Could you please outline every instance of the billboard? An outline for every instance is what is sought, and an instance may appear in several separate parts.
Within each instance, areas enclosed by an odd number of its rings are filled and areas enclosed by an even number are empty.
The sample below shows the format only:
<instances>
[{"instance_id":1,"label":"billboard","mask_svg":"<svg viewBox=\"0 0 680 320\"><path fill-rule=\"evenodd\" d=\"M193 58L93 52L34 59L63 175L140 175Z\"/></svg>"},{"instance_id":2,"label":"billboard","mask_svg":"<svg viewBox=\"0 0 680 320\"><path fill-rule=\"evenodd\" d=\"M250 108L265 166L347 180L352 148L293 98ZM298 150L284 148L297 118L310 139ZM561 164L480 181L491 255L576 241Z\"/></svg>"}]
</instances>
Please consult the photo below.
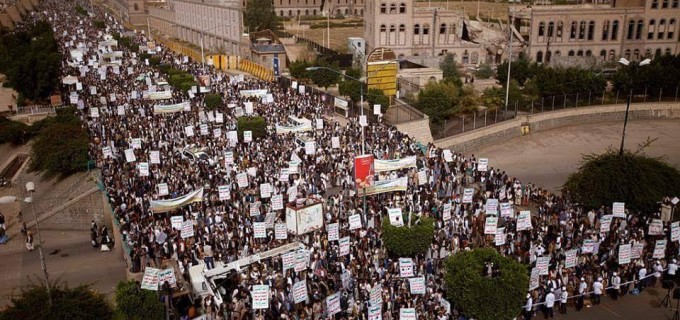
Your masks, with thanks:
<instances>
[{"instance_id":1,"label":"billboard","mask_svg":"<svg viewBox=\"0 0 680 320\"><path fill-rule=\"evenodd\" d=\"M375 172L374 167L374 155L362 155L356 157L354 162L355 180L355 184L357 189L361 189L369 187L373 185L374 181Z\"/></svg>"},{"instance_id":2,"label":"billboard","mask_svg":"<svg viewBox=\"0 0 680 320\"><path fill-rule=\"evenodd\" d=\"M291 205L286 206L286 223L288 231L296 235L300 235L320 229L323 225L323 208L322 203L318 203L307 206L299 207Z\"/></svg>"},{"instance_id":3,"label":"billboard","mask_svg":"<svg viewBox=\"0 0 680 320\"><path fill-rule=\"evenodd\" d=\"M379 47L375 49L368 55L367 60L366 73L367 77L366 81L368 89L374 88L382 90L386 96L391 96L396 95L398 66L396 56L391 49Z\"/></svg>"}]
</instances>

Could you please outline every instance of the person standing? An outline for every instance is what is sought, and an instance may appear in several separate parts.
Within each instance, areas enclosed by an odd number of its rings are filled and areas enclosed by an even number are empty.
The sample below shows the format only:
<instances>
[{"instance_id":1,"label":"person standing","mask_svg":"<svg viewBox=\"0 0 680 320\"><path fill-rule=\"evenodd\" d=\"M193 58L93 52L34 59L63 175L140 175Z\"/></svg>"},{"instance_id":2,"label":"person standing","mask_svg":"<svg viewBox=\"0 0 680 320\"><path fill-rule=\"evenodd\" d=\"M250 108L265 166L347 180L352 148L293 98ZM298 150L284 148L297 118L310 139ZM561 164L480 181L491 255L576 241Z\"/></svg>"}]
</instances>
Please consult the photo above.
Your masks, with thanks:
<instances>
[{"instance_id":1,"label":"person standing","mask_svg":"<svg viewBox=\"0 0 680 320\"><path fill-rule=\"evenodd\" d=\"M566 314L567 306L568 293L566 289L566 286L563 286L561 291L560 312L562 314Z\"/></svg>"},{"instance_id":2,"label":"person standing","mask_svg":"<svg viewBox=\"0 0 680 320\"><path fill-rule=\"evenodd\" d=\"M34 251L33 241L34 241L32 233L29 231L27 232L26 241L26 247L28 250L29 251Z\"/></svg>"},{"instance_id":3,"label":"person standing","mask_svg":"<svg viewBox=\"0 0 680 320\"><path fill-rule=\"evenodd\" d=\"M203 248L204 261L208 270L212 269L215 267L214 262L213 253L211 245L208 243L206 243Z\"/></svg>"},{"instance_id":4,"label":"person standing","mask_svg":"<svg viewBox=\"0 0 680 320\"><path fill-rule=\"evenodd\" d=\"M668 265L667 276L667 280L675 281L676 279L676 273L678 269L677 260L678 259L673 259Z\"/></svg>"},{"instance_id":5,"label":"person standing","mask_svg":"<svg viewBox=\"0 0 680 320\"><path fill-rule=\"evenodd\" d=\"M600 304L601 296L603 292L603 288L602 277L599 277L593 284L593 303L594 305L598 305Z\"/></svg>"},{"instance_id":6,"label":"person standing","mask_svg":"<svg viewBox=\"0 0 680 320\"><path fill-rule=\"evenodd\" d=\"M587 282L586 284L585 278L582 277L580 280L578 291L579 296L578 297L576 309L579 311L583 309L585 296L587 287Z\"/></svg>"},{"instance_id":7,"label":"person standing","mask_svg":"<svg viewBox=\"0 0 680 320\"><path fill-rule=\"evenodd\" d=\"M614 272L611 281L611 292L612 298L615 302L618 299L621 282L620 278L616 272Z\"/></svg>"},{"instance_id":8,"label":"person standing","mask_svg":"<svg viewBox=\"0 0 680 320\"><path fill-rule=\"evenodd\" d=\"M550 289L549 293L546 295L545 300L545 304L544 309L545 319L552 318L554 318L554 310L553 310L555 302L555 298L554 289Z\"/></svg>"},{"instance_id":9,"label":"person standing","mask_svg":"<svg viewBox=\"0 0 680 320\"><path fill-rule=\"evenodd\" d=\"M525 320L530 320L532 317L533 300L531 294L529 293L527 293L527 302L525 306L523 311L524 317Z\"/></svg>"}]
</instances>

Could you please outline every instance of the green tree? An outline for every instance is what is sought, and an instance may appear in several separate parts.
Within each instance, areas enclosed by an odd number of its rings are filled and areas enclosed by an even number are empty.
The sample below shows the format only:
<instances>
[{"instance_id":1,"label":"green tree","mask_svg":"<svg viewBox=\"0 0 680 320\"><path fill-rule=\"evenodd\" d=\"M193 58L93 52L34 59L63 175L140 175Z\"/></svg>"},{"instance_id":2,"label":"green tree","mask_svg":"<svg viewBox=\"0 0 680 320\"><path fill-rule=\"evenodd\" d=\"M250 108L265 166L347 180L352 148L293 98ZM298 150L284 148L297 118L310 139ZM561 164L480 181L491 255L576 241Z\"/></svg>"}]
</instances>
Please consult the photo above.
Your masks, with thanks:
<instances>
[{"instance_id":1,"label":"green tree","mask_svg":"<svg viewBox=\"0 0 680 320\"><path fill-rule=\"evenodd\" d=\"M487 79L493 77L495 74L495 72L488 63L482 63L480 67L474 73L475 77L479 79Z\"/></svg>"},{"instance_id":2,"label":"green tree","mask_svg":"<svg viewBox=\"0 0 680 320\"><path fill-rule=\"evenodd\" d=\"M273 2L268 0L249 0L244 15L245 24L250 32L266 30L270 30L274 31L278 30L279 22L274 10Z\"/></svg>"},{"instance_id":3,"label":"green tree","mask_svg":"<svg viewBox=\"0 0 680 320\"><path fill-rule=\"evenodd\" d=\"M308 73L309 77L316 85L325 89L337 83L338 83L340 76L337 64L337 62L331 62L323 58L315 60L314 66L321 67L325 67L320 69L315 70Z\"/></svg>"},{"instance_id":4,"label":"green tree","mask_svg":"<svg viewBox=\"0 0 680 320\"><path fill-rule=\"evenodd\" d=\"M28 125L22 122L14 121L7 118L3 116L0 116L0 144L4 143L9 142L15 145L20 145L26 143L30 138L31 131Z\"/></svg>"},{"instance_id":5,"label":"green tree","mask_svg":"<svg viewBox=\"0 0 680 320\"><path fill-rule=\"evenodd\" d=\"M453 54L446 54L442 60L439 65L441 70L443 71L443 78L448 81L452 81L457 84L462 84L460 79L461 75L460 71L458 70L458 66L454 58Z\"/></svg>"},{"instance_id":6,"label":"green tree","mask_svg":"<svg viewBox=\"0 0 680 320\"><path fill-rule=\"evenodd\" d=\"M85 170L88 161L89 139L88 134L82 127L78 118L72 112L69 116L65 111L60 121L51 121L40 129L32 146L30 169L34 171L44 171L49 175L58 174L67 175L79 171ZM70 108L66 110L74 111Z\"/></svg>"},{"instance_id":7,"label":"green tree","mask_svg":"<svg viewBox=\"0 0 680 320\"><path fill-rule=\"evenodd\" d=\"M454 107L459 101L460 88L454 84L442 82L441 83L429 82L420 92L415 107L417 108L429 116L432 121L436 124L442 123L454 113Z\"/></svg>"},{"instance_id":8,"label":"green tree","mask_svg":"<svg viewBox=\"0 0 680 320\"><path fill-rule=\"evenodd\" d=\"M252 131L252 135L253 139L262 138L266 136L266 122L264 118L259 116L255 116L251 117L243 116L245 117L239 117L237 121L237 130L239 137L242 137L244 131Z\"/></svg>"},{"instance_id":9,"label":"green tree","mask_svg":"<svg viewBox=\"0 0 680 320\"><path fill-rule=\"evenodd\" d=\"M218 107L222 103L222 99L221 95L217 94L207 94L204 99L205 108L208 110L213 110Z\"/></svg>"},{"instance_id":10,"label":"green tree","mask_svg":"<svg viewBox=\"0 0 680 320\"><path fill-rule=\"evenodd\" d=\"M493 110L504 106L505 90L501 87L493 86L485 88L482 94L481 100L481 104L486 107Z\"/></svg>"},{"instance_id":11,"label":"green tree","mask_svg":"<svg viewBox=\"0 0 680 320\"><path fill-rule=\"evenodd\" d=\"M292 77L298 80L303 80L308 78L308 71L305 69L311 66L306 60L296 60L298 61L293 61L288 67L290 73Z\"/></svg>"},{"instance_id":12,"label":"green tree","mask_svg":"<svg viewBox=\"0 0 680 320\"><path fill-rule=\"evenodd\" d=\"M382 237L385 247L394 255L403 257L412 256L425 253L430 246L434 238L434 219L427 217L422 217L419 222L413 223L410 228L406 225L402 227L398 227L391 225L388 219L383 219L382 228ZM414 214L411 219L416 219Z\"/></svg>"},{"instance_id":13,"label":"green tree","mask_svg":"<svg viewBox=\"0 0 680 320\"><path fill-rule=\"evenodd\" d=\"M610 205L614 202L625 202L627 208L652 212L656 207L656 202L671 194L680 194L680 172L673 167L657 158L648 157L642 153L641 148L635 152L626 151L620 156L618 150L610 149L601 154L595 154L585 155L578 170L570 175L563 187L563 191L571 200L593 208L598 208L603 205Z\"/></svg>"},{"instance_id":14,"label":"green tree","mask_svg":"<svg viewBox=\"0 0 680 320\"><path fill-rule=\"evenodd\" d=\"M23 289L19 294L11 297L11 305L0 312L0 320L11 320L15 319L34 320L65 319L79 320L98 319L111 319L112 314L112 310L104 295L93 291L87 286L80 286L72 288L56 284L51 284L50 288L52 299L52 307L47 304L48 298L46 286L33 284Z\"/></svg>"},{"instance_id":15,"label":"green tree","mask_svg":"<svg viewBox=\"0 0 680 320\"><path fill-rule=\"evenodd\" d=\"M539 66L535 63L533 63L521 56L519 59L513 61L511 67L511 78L517 81L520 86L523 86L526 81L534 76L536 69ZM505 61L497 66L496 73L496 78L505 88L507 81L507 75L508 63L509 62Z\"/></svg>"},{"instance_id":16,"label":"green tree","mask_svg":"<svg viewBox=\"0 0 680 320\"><path fill-rule=\"evenodd\" d=\"M467 317L482 320L490 320L513 319L520 313L529 283L527 267L509 257L502 256L493 248L481 248L470 251L464 251L449 257L445 263L447 271L445 277L447 288L447 296L457 309ZM490 262L498 269L498 274L490 276L484 276L485 265Z\"/></svg>"},{"instance_id":17,"label":"green tree","mask_svg":"<svg viewBox=\"0 0 680 320\"><path fill-rule=\"evenodd\" d=\"M116 287L115 298L117 307L116 314L124 319L135 320L160 320L165 319L165 307L155 292L141 289L136 282L131 280L127 281L120 281Z\"/></svg>"},{"instance_id":18,"label":"green tree","mask_svg":"<svg viewBox=\"0 0 680 320\"><path fill-rule=\"evenodd\" d=\"M349 97L352 101L356 102L360 101L361 97L361 87L363 84L359 81L354 80L346 77L342 77L342 79L339 83L339 93L344 96ZM345 75L356 79L360 79L362 75L361 70L353 68L345 70Z\"/></svg>"},{"instance_id":19,"label":"green tree","mask_svg":"<svg viewBox=\"0 0 680 320\"><path fill-rule=\"evenodd\" d=\"M373 111L373 105L377 104L381 105L381 113L385 113L388 108L390 107L389 98L384 94L383 90L381 90L376 88L372 88L367 90L366 97L369 106L369 110Z\"/></svg>"}]
</instances>

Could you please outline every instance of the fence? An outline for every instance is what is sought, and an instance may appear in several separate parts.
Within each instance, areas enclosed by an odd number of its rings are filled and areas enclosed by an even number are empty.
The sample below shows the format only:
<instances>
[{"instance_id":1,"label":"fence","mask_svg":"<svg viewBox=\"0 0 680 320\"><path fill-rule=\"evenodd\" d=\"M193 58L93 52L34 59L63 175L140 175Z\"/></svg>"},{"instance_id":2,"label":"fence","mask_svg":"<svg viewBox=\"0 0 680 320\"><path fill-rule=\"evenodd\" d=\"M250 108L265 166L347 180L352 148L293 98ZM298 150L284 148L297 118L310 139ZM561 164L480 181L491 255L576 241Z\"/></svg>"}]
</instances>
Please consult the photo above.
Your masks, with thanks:
<instances>
[{"instance_id":1,"label":"fence","mask_svg":"<svg viewBox=\"0 0 680 320\"><path fill-rule=\"evenodd\" d=\"M48 105L33 105L31 106L18 106L16 110L16 115L37 114L56 114L56 109L61 108L61 106L55 107Z\"/></svg>"},{"instance_id":2,"label":"fence","mask_svg":"<svg viewBox=\"0 0 680 320\"><path fill-rule=\"evenodd\" d=\"M486 109L454 117L439 124L433 124L432 129L435 140L453 136L515 118L519 115L534 114L544 112L590 106L610 104L621 104L627 102L628 93L622 90L610 92L604 91L557 95L528 100L511 101L507 106L491 109ZM631 104L646 102L678 102L680 85L672 92L665 92L661 89L649 89L632 92Z\"/></svg>"}]
</instances>

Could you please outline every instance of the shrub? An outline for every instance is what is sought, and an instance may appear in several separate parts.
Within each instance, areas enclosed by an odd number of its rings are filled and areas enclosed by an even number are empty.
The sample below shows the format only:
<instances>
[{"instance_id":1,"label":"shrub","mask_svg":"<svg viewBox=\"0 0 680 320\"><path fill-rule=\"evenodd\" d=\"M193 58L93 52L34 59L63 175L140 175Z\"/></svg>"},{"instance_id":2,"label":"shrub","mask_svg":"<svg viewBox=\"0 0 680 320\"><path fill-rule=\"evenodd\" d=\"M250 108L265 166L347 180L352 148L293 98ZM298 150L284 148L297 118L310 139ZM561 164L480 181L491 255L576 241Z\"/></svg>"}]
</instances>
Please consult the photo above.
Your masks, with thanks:
<instances>
[{"instance_id":1,"label":"shrub","mask_svg":"<svg viewBox=\"0 0 680 320\"><path fill-rule=\"evenodd\" d=\"M422 217L419 224L413 224L410 228L407 226L400 227L392 226L388 219L384 219L382 225L382 236L385 246L391 253L402 257L423 254L428 250L434 238L434 219L427 217ZM415 220L415 215L411 217Z\"/></svg>"},{"instance_id":2,"label":"shrub","mask_svg":"<svg viewBox=\"0 0 680 320\"><path fill-rule=\"evenodd\" d=\"M88 15L87 9L86 11L82 6L78 5L76 5L75 10L75 12L81 15Z\"/></svg>"},{"instance_id":3,"label":"shrub","mask_svg":"<svg viewBox=\"0 0 680 320\"><path fill-rule=\"evenodd\" d=\"M87 133L81 126L80 120L73 113L73 109L68 108L60 111L55 119L40 125L36 139L32 146L32 153L30 169L34 171L44 171L49 175L59 174L66 175L79 171L85 170L88 160L89 138Z\"/></svg>"},{"instance_id":4,"label":"shrub","mask_svg":"<svg viewBox=\"0 0 680 320\"><path fill-rule=\"evenodd\" d=\"M9 142L15 145L23 144L29 140L31 136L31 131L29 126L22 122L14 121L4 117L0 117L0 144Z\"/></svg>"},{"instance_id":5,"label":"shrub","mask_svg":"<svg viewBox=\"0 0 680 320\"><path fill-rule=\"evenodd\" d=\"M100 29L104 29L106 26L104 21L100 20L95 20L94 22L93 20L93 24L96 28Z\"/></svg>"},{"instance_id":6,"label":"shrub","mask_svg":"<svg viewBox=\"0 0 680 320\"><path fill-rule=\"evenodd\" d=\"M126 47L128 47L129 48L132 42L131 43L131 38L127 37L120 37L118 40L118 42L119 46Z\"/></svg>"},{"instance_id":7,"label":"shrub","mask_svg":"<svg viewBox=\"0 0 680 320\"><path fill-rule=\"evenodd\" d=\"M252 131L253 139L262 138L266 136L266 123L264 118L259 116L254 116L252 117L242 117L238 118L237 125L237 129L239 137L242 137L244 131Z\"/></svg>"},{"instance_id":8,"label":"shrub","mask_svg":"<svg viewBox=\"0 0 680 320\"><path fill-rule=\"evenodd\" d=\"M475 77L479 79L486 79L490 78L495 75L495 72L488 63L483 63L479 68L479 69L474 72Z\"/></svg>"},{"instance_id":9,"label":"shrub","mask_svg":"<svg viewBox=\"0 0 680 320\"><path fill-rule=\"evenodd\" d=\"M128 281L120 281L116 287L115 298L117 308L116 313L119 318L126 319L136 319L161 320L165 318L164 306L154 291L144 290L140 288L133 280Z\"/></svg>"},{"instance_id":10,"label":"shrub","mask_svg":"<svg viewBox=\"0 0 680 320\"><path fill-rule=\"evenodd\" d=\"M207 110L212 110L219 106L220 105L222 101L222 97L218 94L207 94L205 97L204 101L205 107Z\"/></svg>"},{"instance_id":11,"label":"shrub","mask_svg":"<svg viewBox=\"0 0 680 320\"><path fill-rule=\"evenodd\" d=\"M149 62L150 66L159 66L161 62L161 58L159 57L154 56L150 58L149 57Z\"/></svg>"},{"instance_id":12,"label":"shrub","mask_svg":"<svg viewBox=\"0 0 680 320\"><path fill-rule=\"evenodd\" d=\"M446 271L445 279L447 287L447 296L457 309L468 318L483 320L512 319L520 313L529 283L527 267L511 258L502 256L494 248L482 248L458 253L448 258L445 263ZM498 271L497 275L489 277L483 275L485 264L491 262Z\"/></svg>"}]
</instances>

